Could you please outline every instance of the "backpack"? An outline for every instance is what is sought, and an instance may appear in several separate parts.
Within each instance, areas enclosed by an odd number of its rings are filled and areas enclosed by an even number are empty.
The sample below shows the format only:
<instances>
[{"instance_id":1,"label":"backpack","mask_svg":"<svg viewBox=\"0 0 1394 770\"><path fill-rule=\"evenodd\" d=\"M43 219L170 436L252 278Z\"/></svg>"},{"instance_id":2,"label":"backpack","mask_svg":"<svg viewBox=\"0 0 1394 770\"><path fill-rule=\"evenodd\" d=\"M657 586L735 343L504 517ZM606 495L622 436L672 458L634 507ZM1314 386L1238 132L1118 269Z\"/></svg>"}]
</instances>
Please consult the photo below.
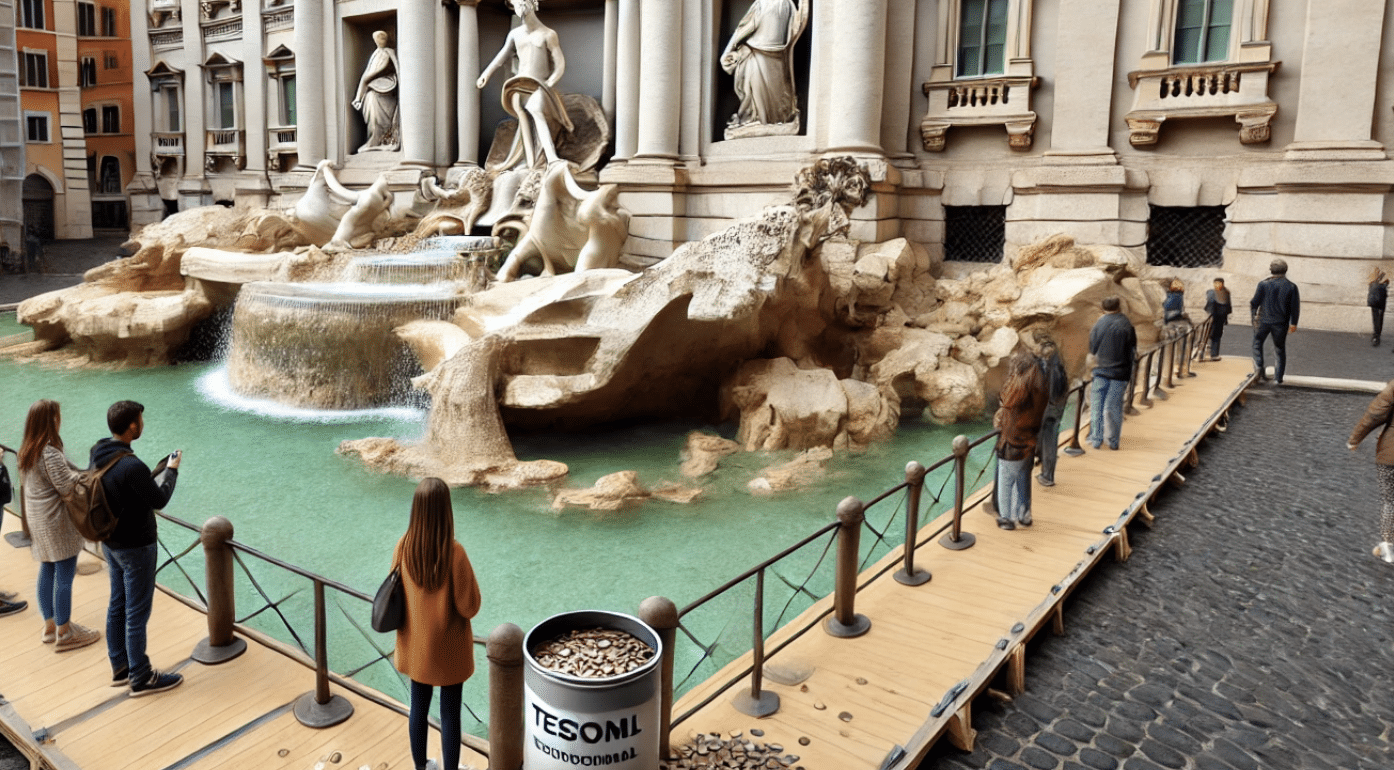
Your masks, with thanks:
<instances>
[{"instance_id":1,"label":"backpack","mask_svg":"<svg viewBox=\"0 0 1394 770\"><path fill-rule=\"evenodd\" d=\"M102 468L92 467L77 473L69 491L61 496L70 518L78 532L89 541L102 542L109 538L117 525L117 518L108 503L102 481L105 474L121 460L134 454L130 452L120 452Z\"/></svg>"},{"instance_id":2,"label":"backpack","mask_svg":"<svg viewBox=\"0 0 1394 770\"><path fill-rule=\"evenodd\" d=\"M8 469L0 462L0 506L8 504L13 500L13 491Z\"/></svg>"}]
</instances>

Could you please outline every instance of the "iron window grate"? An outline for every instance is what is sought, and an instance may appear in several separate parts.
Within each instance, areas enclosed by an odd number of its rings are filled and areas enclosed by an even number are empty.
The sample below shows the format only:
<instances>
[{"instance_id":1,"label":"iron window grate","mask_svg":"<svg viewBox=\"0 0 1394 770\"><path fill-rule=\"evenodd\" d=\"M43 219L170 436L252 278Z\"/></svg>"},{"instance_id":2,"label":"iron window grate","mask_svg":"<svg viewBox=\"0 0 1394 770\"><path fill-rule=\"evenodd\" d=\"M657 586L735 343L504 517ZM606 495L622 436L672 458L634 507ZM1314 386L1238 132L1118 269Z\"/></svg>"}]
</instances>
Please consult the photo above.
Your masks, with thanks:
<instances>
[{"instance_id":1,"label":"iron window grate","mask_svg":"<svg viewBox=\"0 0 1394 770\"><path fill-rule=\"evenodd\" d=\"M982 263L998 263L1002 260L1005 242L1005 224L1006 206L945 206L945 236L944 247L946 260Z\"/></svg>"},{"instance_id":2,"label":"iron window grate","mask_svg":"<svg viewBox=\"0 0 1394 770\"><path fill-rule=\"evenodd\" d=\"M1151 205L1150 210L1147 249L1147 263L1151 265L1184 268L1222 266L1225 243L1224 234L1226 210L1225 206L1169 207Z\"/></svg>"}]
</instances>

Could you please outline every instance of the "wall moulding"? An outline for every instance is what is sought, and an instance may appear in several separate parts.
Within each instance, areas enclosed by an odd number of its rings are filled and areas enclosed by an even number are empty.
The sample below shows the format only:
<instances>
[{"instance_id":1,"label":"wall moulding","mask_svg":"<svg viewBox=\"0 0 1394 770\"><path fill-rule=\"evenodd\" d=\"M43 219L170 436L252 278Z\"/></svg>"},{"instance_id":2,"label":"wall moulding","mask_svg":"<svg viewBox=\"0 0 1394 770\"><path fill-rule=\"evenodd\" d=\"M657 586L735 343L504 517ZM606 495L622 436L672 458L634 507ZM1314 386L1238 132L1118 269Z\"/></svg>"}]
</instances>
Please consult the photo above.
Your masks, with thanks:
<instances>
[{"instance_id":1,"label":"wall moulding","mask_svg":"<svg viewBox=\"0 0 1394 770\"><path fill-rule=\"evenodd\" d=\"M1125 118L1129 128L1131 144L1136 147L1155 145L1162 125L1168 119L1233 116L1240 125L1239 137L1242 144L1264 143L1270 140L1270 123L1279 106L1266 95L1269 77L1278 70L1280 62L1228 63L1129 72L1129 82L1134 91L1134 105Z\"/></svg>"}]
</instances>

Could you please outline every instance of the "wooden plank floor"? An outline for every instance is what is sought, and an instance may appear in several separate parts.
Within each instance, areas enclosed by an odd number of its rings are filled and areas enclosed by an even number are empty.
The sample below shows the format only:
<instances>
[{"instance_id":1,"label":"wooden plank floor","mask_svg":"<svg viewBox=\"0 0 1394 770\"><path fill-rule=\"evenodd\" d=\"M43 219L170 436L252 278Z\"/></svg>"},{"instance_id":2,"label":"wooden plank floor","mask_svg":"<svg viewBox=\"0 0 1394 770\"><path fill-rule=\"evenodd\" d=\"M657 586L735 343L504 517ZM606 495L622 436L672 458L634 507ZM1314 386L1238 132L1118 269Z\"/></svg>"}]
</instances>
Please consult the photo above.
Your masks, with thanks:
<instances>
[{"instance_id":1,"label":"wooden plank floor","mask_svg":"<svg viewBox=\"0 0 1394 770\"><path fill-rule=\"evenodd\" d=\"M1127 553L1125 526L1184 463L1191 451L1249 384L1253 365L1244 358L1195 365L1198 376L1185 379L1163 399L1125 420L1120 451L1088 449L1080 458L1061 455L1053 488L1034 487L1032 528L1003 531L980 508L965 515L963 528L978 538L975 547L952 552L925 538L940 522L923 529L916 565L932 572L933 580L919 587L902 586L891 578L903 556L898 549L861 574L855 610L871 619L871 631L856 639L839 639L822 632L821 622L831 611L831 598L818 603L768 640L769 666L814 672L802 684L787 686L764 680L764 688L780 696L780 711L760 720L742 714L731 705L735 694L749 689L749 677L739 675L752 664L747 653L675 703L675 716L697 709L674 725L672 744L678 747L700 733L763 730L761 741L782 745L804 768L877 769L898 746L905 752L894 768L912 767L946 731L960 740L971 737L971 728L959 732L955 719L971 724L968 704L1009 661L1021 659L1027 639L1056 616L1071 587L1108 553ZM864 500L880 490L856 490Z\"/></svg>"},{"instance_id":2,"label":"wooden plank floor","mask_svg":"<svg viewBox=\"0 0 1394 770\"><path fill-rule=\"evenodd\" d=\"M186 681L175 690L132 700L124 688L111 688L105 641L60 655L39 641L42 622L33 598L37 570L28 550L17 550L0 540L0 586L17 591L31 603L21 614L0 619L0 649L6 650L0 672L0 729L26 755L58 770L156 770L182 768L193 770L308 770L338 751L341 761L325 765L339 770L412 768L405 716L337 686L331 689L354 704L354 716L338 726L318 731L302 726L290 711L295 699L314 688L314 671L278 651L251 641L245 654L220 666L204 666L188 659L195 645L208 634L205 615L157 590L149 634L148 652L155 668L182 672ZM103 630L109 590L106 572L99 570L75 578L73 620ZM482 770L488 758L462 748L461 763ZM440 757L439 733L433 730L429 749L431 757ZM4 530L17 529L18 519L5 515ZM84 553L79 561L100 566L99 559Z\"/></svg>"},{"instance_id":3,"label":"wooden plank floor","mask_svg":"<svg viewBox=\"0 0 1394 770\"><path fill-rule=\"evenodd\" d=\"M731 707L733 694L748 687L749 654L733 662L674 704L675 716L700 708L674 726L672 743L680 747L694 734L762 728L765 742L781 744L808 769L877 769L897 745L907 754L895 767L907 767L928 750L1005 663L1017 659L1026 640L1054 617L1071 586L1111 550L1126 553L1125 525L1166 480L1249 382L1251 364L1242 358L1198 365L1199 376L1187 379L1164 400L1125 421L1121 452L1091 450L1081 457L1061 456L1055 488L1035 488L1033 528L1002 532L979 509L966 515L964 529L977 535L976 546L956 553L940 548L924 529L917 564L932 571L934 580L920 587L904 587L890 577L902 555L896 550L863 573L856 609L873 621L870 632L857 639L835 639L818 628L831 609L830 598L815 605L769 639L770 665L814 671L801 685L765 684L783 703L776 714L756 721ZM404 716L336 686L356 706L353 718L339 726L319 731L300 726L289 709L296 698L313 687L313 673L299 662L253 640L244 656L221 666L203 666L187 659L195 644L207 634L204 615L157 591L149 645L155 667L180 670L187 682L176 690L137 700L110 686L104 643L60 655L38 641L41 623L32 597L37 568L27 552L0 543L0 585L32 599L27 611L0 620L0 648L7 651L0 672L0 728L25 754L59 770L311 768L337 751L341 759L329 768L411 768ZM73 618L84 625L102 629L108 596L107 577L99 571L75 579ZM465 749L460 762L483 769L488 759ZM439 757L439 735L432 731L431 755ZM14 529L18 520L4 516L3 528ZM880 490L850 490L866 497Z\"/></svg>"}]
</instances>

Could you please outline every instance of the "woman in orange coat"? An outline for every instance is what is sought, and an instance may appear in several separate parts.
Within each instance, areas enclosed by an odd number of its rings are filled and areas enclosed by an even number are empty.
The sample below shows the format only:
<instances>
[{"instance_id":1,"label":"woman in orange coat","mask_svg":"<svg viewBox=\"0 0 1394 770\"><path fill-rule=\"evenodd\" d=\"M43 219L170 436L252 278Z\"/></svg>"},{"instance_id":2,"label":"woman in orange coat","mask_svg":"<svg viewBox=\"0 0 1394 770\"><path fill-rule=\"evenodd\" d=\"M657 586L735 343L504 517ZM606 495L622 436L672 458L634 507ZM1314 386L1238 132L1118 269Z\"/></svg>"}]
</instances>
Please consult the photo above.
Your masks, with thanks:
<instances>
[{"instance_id":1,"label":"woman in orange coat","mask_svg":"<svg viewBox=\"0 0 1394 770\"><path fill-rule=\"evenodd\" d=\"M409 737L415 769L425 770L435 763L426 759L429 713L434 687L442 688L440 715L443 768L457 769L461 743L461 723L462 685L474 672L473 641L470 619L480 610L480 591L465 549L455 540L450 488L439 478L427 478L419 483L414 493L408 530L396 546L392 566L399 569L406 602L406 621L398 631L395 650L395 668L411 679Z\"/></svg>"}]
</instances>

